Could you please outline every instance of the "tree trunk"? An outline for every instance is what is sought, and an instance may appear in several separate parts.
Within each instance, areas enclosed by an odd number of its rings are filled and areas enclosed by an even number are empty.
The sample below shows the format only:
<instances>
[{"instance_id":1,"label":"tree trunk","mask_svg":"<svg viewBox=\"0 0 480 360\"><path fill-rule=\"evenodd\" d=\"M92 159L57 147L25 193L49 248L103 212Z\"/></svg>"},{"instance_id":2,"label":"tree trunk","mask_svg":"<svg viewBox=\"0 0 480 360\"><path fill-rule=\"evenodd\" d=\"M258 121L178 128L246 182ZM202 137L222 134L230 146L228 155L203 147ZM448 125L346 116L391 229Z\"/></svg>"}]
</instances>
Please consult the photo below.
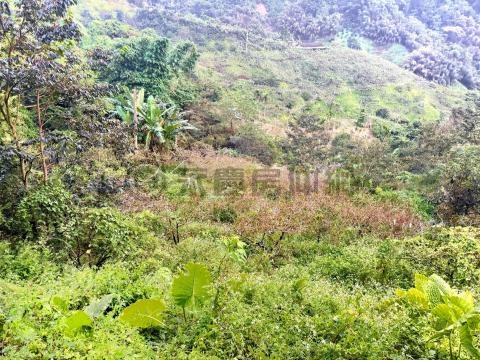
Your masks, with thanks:
<instances>
[{"instance_id":1,"label":"tree trunk","mask_svg":"<svg viewBox=\"0 0 480 360\"><path fill-rule=\"evenodd\" d=\"M132 93L132 97L133 115L134 136L134 149L138 151L138 109L137 105L138 101L138 93L137 89L134 89Z\"/></svg>"},{"instance_id":2,"label":"tree trunk","mask_svg":"<svg viewBox=\"0 0 480 360\"><path fill-rule=\"evenodd\" d=\"M18 154L20 165L20 173L23 184L26 190L28 188L28 176L27 167L25 159L21 156L22 150L20 141L18 137L18 133L16 128L16 124L12 118L10 110L9 98L5 96L4 101L4 107L0 106L1 112L7 124L10 129L14 144Z\"/></svg>"},{"instance_id":3,"label":"tree trunk","mask_svg":"<svg viewBox=\"0 0 480 360\"><path fill-rule=\"evenodd\" d=\"M46 158L45 154L44 137L44 133L43 129L44 125L41 114L40 99L40 93L41 92L37 91L36 96L36 107L37 117L39 132L39 141L41 161L42 162L43 178L44 184L47 184L48 180L48 171Z\"/></svg>"}]
</instances>

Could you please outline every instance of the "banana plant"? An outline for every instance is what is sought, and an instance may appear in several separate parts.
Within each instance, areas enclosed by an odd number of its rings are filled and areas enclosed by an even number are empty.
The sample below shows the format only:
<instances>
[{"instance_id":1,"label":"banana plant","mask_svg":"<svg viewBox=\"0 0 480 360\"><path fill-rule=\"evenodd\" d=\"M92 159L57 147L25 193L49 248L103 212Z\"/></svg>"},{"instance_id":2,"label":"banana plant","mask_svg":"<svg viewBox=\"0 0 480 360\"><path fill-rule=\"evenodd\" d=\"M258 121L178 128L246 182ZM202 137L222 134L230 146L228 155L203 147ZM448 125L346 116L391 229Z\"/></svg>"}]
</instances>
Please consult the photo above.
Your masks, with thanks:
<instances>
[{"instance_id":1,"label":"banana plant","mask_svg":"<svg viewBox=\"0 0 480 360\"><path fill-rule=\"evenodd\" d=\"M129 125L133 125L134 139L134 147L137 151L138 147L138 132L140 120L139 117L140 110L144 107L145 97L145 89L136 89L130 90L126 88L124 90L125 95L117 99L116 104L116 113L120 119Z\"/></svg>"},{"instance_id":2,"label":"banana plant","mask_svg":"<svg viewBox=\"0 0 480 360\"><path fill-rule=\"evenodd\" d=\"M158 143L161 148L170 150L176 147L178 137L184 132L188 130L195 130L195 128L186 120L182 118L182 113L174 106L168 106L165 104L158 103L153 97L149 97L144 107L140 110L140 114L143 120L143 129L145 133L145 149L152 149L154 142Z\"/></svg>"},{"instance_id":3,"label":"banana plant","mask_svg":"<svg viewBox=\"0 0 480 360\"><path fill-rule=\"evenodd\" d=\"M469 291L460 293L451 288L441 277L434 275L428 277L418 274L415 277L415 287L408 290L397 290L397 296L413 305L433 318L433 325L434 335L431 340L448 339L450 359L460 359L463 350L467 353L470 358L480 360L480 353L475 344L475 335L477 335L480 329L480 307L476 306L472 293L468 292ZM454 344L458 344L458 348L454 350Z\"/></svg>"}]
</instances>

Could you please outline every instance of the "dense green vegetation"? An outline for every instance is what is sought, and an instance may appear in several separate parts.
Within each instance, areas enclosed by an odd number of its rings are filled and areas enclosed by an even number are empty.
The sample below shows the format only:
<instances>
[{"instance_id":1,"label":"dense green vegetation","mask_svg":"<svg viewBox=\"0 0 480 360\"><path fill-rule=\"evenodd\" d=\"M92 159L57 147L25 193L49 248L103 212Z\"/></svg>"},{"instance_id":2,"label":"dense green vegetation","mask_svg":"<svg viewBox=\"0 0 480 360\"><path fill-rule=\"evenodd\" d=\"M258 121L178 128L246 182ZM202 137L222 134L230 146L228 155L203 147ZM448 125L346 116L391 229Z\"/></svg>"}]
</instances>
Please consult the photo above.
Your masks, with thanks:
<instances>
[{"instance_id":1,"label":"dense green vegetation","mask_svg":"<svg viewBox=\"0 0 480 360\"><path fill-rule=\"evenodd\" d=\"M0 359L480 359L480 95L478 91L478 44L479 4L475 1L228 1L148 1L0 0Z\"/></svg>"}]
</instances>

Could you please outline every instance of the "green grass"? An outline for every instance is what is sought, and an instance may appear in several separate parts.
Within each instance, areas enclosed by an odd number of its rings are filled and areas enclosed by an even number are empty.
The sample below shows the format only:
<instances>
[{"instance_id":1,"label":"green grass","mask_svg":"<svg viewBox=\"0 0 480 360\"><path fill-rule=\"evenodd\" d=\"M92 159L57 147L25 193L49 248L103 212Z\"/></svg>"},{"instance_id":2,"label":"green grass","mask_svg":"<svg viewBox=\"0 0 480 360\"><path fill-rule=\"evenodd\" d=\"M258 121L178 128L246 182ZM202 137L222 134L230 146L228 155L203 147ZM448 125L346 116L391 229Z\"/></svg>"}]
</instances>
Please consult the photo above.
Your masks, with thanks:
<instances>
[{"instance_id":1,"label":"green grass","mask_svg":"<svg viewBox=\"0 0 480 360\"><path fill-rule=\"evenodd\" d=\"M377 55L336 46L323 51L311 51L288 48L278 50L268 49L232 52L228 50L235 42L227 39L217 41L222 44L222 51L211 50L215 47L211 41L206 48L201 48L200 72L202 80L222 90L222 98L220 102L208 106L210 112L214 112L221 121L229 121L232 115L232 109L236 109L241 118L248 120L253 119L268 123L280 123L286 124L307 109L318 116L327 116L330 108L334 109L334 117L351 120L352 127L363 108L368 116L374 116L378 109L385 108L402 118L412 121L431 122L447 117L452 107L462 103L466 90L458 88L444 88L426 82ZM208 77L204 75L208 70Z\"/></svg>"},{"instance_id":2,"label":"green grass","mask_svg":"<svg viewBox=\"0 0 480 360\"><path fill-rule=\"evenodd\" d=\"M373 100L370 106L371 111L375 112L375 106L377 109L388 109L392 113L399 117L408 119L410 121L432 122L441 120L443 115L447 112L442 113L441 106L432 94L422 88L410 85L405 86L390 84L373 92Z\"/></svg>"},{"instance_id":3,"label":"green grass","mask_svg":"<svg viewBox=\"0 0 480 360\"><path fill-rule=\"evenodd\" d=\"M386 59L397 65L402 66L404 63L409 53L407 49L403 46L399 44L393 44L384 52L383 52L382 56Z\"/></svg>"}]
</instances>

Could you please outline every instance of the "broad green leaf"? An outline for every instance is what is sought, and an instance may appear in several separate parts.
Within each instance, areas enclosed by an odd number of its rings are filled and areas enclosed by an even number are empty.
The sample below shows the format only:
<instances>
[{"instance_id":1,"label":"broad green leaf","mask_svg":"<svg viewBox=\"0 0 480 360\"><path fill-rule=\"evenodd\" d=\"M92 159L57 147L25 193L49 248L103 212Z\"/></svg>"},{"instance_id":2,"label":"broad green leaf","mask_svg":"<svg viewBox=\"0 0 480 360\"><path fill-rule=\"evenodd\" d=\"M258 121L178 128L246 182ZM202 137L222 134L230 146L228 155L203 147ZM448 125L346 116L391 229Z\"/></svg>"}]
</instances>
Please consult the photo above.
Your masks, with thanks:
<instances>
[{"instance_id":1,"label":"broad green leaf","mask_svg":"<svg viewBox=\"0 0 480 360\"><path fill-rule=\"evenodd\" d=\"M451 288L447 282L443 280L440 276L433 274L435 275L430 276L430 279L435 283L442 294L443 295L449 295L453 294L453 292Z\"/></svg>"},{"instance_id":2,"label":"broad green leaf","mask_svg":"<svg viewBox=\"0 0 480 360\"><path fill-rule=\"evenodd\" d=\"M460 341L463 347L471 357L471 358L476 360L480 360L480 354L479 350L475 348L474 343L473 337L471 333L470 328L466 324L462 326L461 326L459 331Z\"/></svg>"},{"instance_id":3,"label":"broad green leaf","mask_svg":"<svg viewBox=\"0 0 480 360\"><path fill-rule=\"evenodd\" d=\"M195 308L198 305L206 301L210 296L209 291L209 287L211 283L211 276L208 270L204 265L200 264L189 263L185 267L187 271L185 274L180 275L174 279L172 287L172 296L176 304L184 308L188 305L190 305Z\"/></svg>"},{"instance_id":4,"label":"broad green leaf","mask_svg":"<svg viewBox=\"0 0 480 360\"><path fill-rule=\"evenodd\" d=\"M470 292L466 292L459 295L453 295L448 297L448 301L452 304L461 309L463 313L467 313L471 312L474 308L474 300L473 296Z\"/></svg>"},{"instance_id":5,"label":"broad green leaf","mask_svg":"<svg viewBox=\"0 0 480 360\"><path fill-rule=\"evenodd\" d=\"M76 311L71 315L67 318L65 319L65 323L67 332L72 333L74 333L80 330L85 327L91 327L93 323L92 319L88 314L83 311Z\"/></svg>"},{"instance_id":6,"label":"broad green leaf","mask_svg":"<svg viewBox=\"0 0 480 360\"><path fill-rule=\"evenodd\" d=\"M466 314L464 307L468 307L468 304L465 304L464 300L463 300L457 295L453 295L451 296L445 296L445 303L447 303L453 315L452 315L455 321L459 320L465 316Z\"/></svg>"},{"instance_id":7,"label":"broad green leaf","mask_svg":"<svg viewBox=\"0 0 480 360\"><path fill-rule=\"evenodd\" d=\"M138 301L124 309L122 313L119 318L122 321L133 327L146 328L162 325L163 314L166 308L165 304L162 300L148 299L144 299Z\"/></svg>"},{"instance_id":8,"label":"broad green leaf","mask_svg":"<svg viewBox=\"0 0 480 360\"><path fill-rule=\"evenodd\" d=\"M474 330L478 330L480 325L480 315L478 314L472 314L467 317L467 321L469 328Z\"/></svg>"},{"instance_id":9,"label":"broad green leaf","mask_svg":"<svg viewBox=\"0 0 480 360\"><path fill-rule=\"evenodd\" d=\"M111 303L113 299L114 296L111 294L103 296L101 299L95 299L85 308L85 312L89 315L94 319L100 316L104 313Z\"/></svg>"},{"instance_id":10,"label":"broad green leaf","mask_svg":"<svg viewBox=\"0 0 480 360\"><path fill-rule=\"evenodd\" d=\"M445 319L440 318L436 318L433 323L433 328L437 331L443 331L448 328L449 324Z\"/></svg>"},{"instance_id":11,"label":"broad green leaf","mask_svg":"<svg viewBox=\"0 0 480 360\"><path fill-rule=\"evenodd\" d=\"M423 291L429 303L434 307L441 303L442 303L442 292L440 288L436 282L432 281L429 281L425 283L424 282L423 287L424 291Z\"/></svg>"},{"instance_id":12,"label":"broad green leaf","mask_svg":"<svg viewBox=\"0 0 480 360\"><path fill-rule=\"evenodd\" d=\"M419 290L415 288L413 288L408 290L406 294L406 298L413 304L424 308L428 308L428 302L427 298L425 294Z\"/></svg>"},{"instance_id":13,"label":"broad green leaf","mask_svg":"<svg viewBox=\"0 0 480 360\"><path fill-rule=\"evenodd\" d=\"M68 305L67 301L62 298L58 296L54 296L51 300L51 306L56 310L62 313L68 310Z\"/></svg>"},{"instance_id":14,"label":"broad green leaf","mask_svg":"<svg viewBox=\"0 0 480 360\"><path fill-rule=\"evenodd\" d=\"M429 280L429 278L421 274L415 274L415 288L423 292L424 290L424 284L428 282Z\"/></svg>"},{"instance_id":15,"label":"broad green leaf","mask_svg":"<svg viewBox=\"0 0 480 360\"><path fill-rule=\"evenodd\" d=\"M449 324L453 322L452 314L451 310L449 306L445 304L438 304L432 311L432 313Z\"/></svg>"}]
</instances>

